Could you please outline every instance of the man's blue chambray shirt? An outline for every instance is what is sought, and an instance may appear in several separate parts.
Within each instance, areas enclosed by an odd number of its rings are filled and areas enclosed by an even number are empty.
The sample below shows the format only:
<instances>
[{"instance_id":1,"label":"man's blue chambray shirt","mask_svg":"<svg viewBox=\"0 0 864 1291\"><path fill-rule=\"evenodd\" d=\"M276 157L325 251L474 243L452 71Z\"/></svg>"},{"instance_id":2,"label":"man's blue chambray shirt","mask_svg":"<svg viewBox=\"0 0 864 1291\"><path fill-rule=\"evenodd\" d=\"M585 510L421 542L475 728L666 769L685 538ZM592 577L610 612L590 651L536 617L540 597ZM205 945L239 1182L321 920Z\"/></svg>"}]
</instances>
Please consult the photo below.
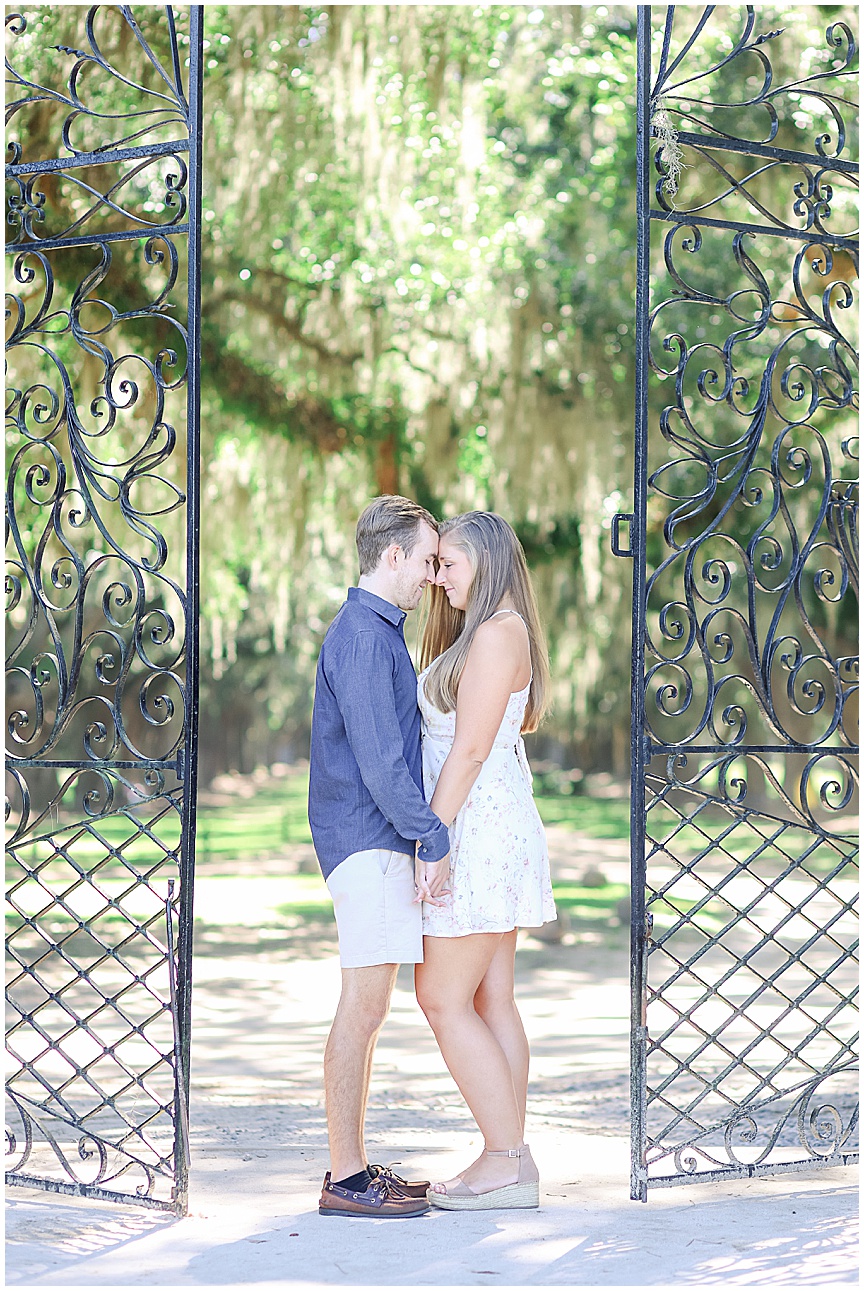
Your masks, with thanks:
<instances>
[{"instance_id":1,"label":"man's blue chambray shirt","mask_svg":"<svg viewBox=\"0 0 864 1291\"><path fill-rule=\"evenodd\" d=\"M317 668L310 757L309 821L316 851L325 878L350 854L371 849L383 849L414 855L415 840L420 842L419 854L424 861L440 860L450 850L447 826L431 811L422 794L422 767L416 674L403 637L404 610L362 588L352 587L324 638Z\"/></svg>"}]
</instances>

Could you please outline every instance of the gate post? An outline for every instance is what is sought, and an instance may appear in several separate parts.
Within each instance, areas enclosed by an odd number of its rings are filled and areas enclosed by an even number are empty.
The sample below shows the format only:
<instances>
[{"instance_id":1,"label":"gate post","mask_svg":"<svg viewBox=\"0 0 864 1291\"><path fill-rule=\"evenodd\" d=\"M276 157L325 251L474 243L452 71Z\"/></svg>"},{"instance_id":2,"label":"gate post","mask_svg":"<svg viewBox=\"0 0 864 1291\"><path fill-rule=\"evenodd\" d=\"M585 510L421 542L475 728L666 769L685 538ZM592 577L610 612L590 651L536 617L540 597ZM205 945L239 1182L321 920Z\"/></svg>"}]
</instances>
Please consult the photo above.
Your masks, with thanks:
<instances>
[{"instance_id":1,"label":"gate post","mask_svg":"<svg viewBox=\"0 0 864 1291\"><path fill-rule=\"evenodd\" d=\"M186 643L186 688L188 699L183 764L183 826L181 860L181 897L178 927L177 1009L180 1043L175 1130L176 1202L185 1214L188 1203L188 1178L190 1166L188 1128L191 1065L191 1011L194 885L197 802L199 695L200 508L201 298L201 248L202 145L204 4L190 6L189 143L189 211L187 293L187 326L189 365L187 379Z\"/></svg>"},{"instance_id":2,"label":"gate post","mask_svg":"<svg viewBox=\"0 0 864 1291\"><path fill-rule=\"evenodd\" d=\"M644 723L645 551L648 411L648 342L650 229L649 202L651 55L651 6L637 5L637 134L636 138L637 270L635 339L634 508L630 546L633 563L631 686L631 803L630 826L631 871L630 970L631 1010L630 1092L631 1104L631 1199L647 1202L647 1173L645 1164L646 1072L647 1029L646 1018L645 803L645 758Z\"/></svg>"}]
</instances>

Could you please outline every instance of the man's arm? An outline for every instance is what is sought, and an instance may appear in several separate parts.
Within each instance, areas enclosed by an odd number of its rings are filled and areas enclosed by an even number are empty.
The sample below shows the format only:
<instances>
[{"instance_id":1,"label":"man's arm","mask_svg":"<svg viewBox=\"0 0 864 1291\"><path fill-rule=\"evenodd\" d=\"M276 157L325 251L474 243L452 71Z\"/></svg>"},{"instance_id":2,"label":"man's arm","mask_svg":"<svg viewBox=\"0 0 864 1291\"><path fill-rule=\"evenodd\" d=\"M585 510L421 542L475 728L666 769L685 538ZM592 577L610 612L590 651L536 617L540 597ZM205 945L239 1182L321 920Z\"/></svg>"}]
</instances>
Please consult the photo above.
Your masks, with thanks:
<instances>
[{"instance_id":1,"label":"man's arm","mask_svg":"<svg viewBox=\"0 0 864 1291\"><path fill-rule=\"evenodd\" d=\"M327 669L327 679L336 698L345 726L347 737L364 783L382 813L402 837L419 841L418 856L424 864L437 861L449 854L449 831L441 820L432 812L411 775L403 754L403 736L398 722L392 676L392 655L386 644L373 631L356 633L340 650Z\"/></svg>"}]
</instances>

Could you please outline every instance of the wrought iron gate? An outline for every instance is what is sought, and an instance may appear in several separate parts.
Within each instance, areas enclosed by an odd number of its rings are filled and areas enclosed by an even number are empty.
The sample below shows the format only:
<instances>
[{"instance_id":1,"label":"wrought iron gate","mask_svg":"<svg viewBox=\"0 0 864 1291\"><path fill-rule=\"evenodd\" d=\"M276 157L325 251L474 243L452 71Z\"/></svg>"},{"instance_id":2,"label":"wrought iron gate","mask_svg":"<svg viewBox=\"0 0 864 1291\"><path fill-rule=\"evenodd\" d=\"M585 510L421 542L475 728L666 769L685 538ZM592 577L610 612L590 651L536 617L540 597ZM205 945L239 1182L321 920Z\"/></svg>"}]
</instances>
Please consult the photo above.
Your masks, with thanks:
<instances>
[{"instance_id":1,"label":"wrought iron gate","mask_svg":"<svg viewBox=\"0 0 864 1291\"><path fill-rule=\"evenodd\" d=\"M187 1205L189 1048L197 706L197 596L202 8L45 7L7 17L7 119L11 117L7 190L11 292L7 297L8 394L7 573L9 844L7 1035L7 1183L185 1211Z\"/></svg>"},{"instance_id":2,"label":"wrought iron gate","mask_svg":"<svg viewBox=\"0 0 864 1291\"><path fill-rule=\"evenodd\" d=\"M634 515L615 517L614 549L634 557L631 988L632 1197L646 1201L648 1187L848 1163L857 1124L855 1038L857 853L855 816L857 563L856 394L851 282L857 270L856 166L849 158L857 48L847 23L831 22L821 47L805 55L794 33L763 29L758 8L668 8L653 32L650 6L638 9L638 252L636 449ZM630 520L630 550L621 551L619 531Z\"/></svg>"}]
</instances>

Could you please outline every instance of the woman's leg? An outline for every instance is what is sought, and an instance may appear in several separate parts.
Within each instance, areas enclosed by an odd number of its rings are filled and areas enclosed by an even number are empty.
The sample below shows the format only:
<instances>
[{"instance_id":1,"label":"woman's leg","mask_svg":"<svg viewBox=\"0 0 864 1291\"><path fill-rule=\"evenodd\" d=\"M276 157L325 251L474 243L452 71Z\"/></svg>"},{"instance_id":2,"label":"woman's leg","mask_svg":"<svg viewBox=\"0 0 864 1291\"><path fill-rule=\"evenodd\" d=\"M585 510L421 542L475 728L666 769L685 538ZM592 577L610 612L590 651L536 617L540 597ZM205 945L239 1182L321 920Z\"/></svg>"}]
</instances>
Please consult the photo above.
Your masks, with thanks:
<instances>
[{"instance_id":1,"label":"woman's leg","mask_svg":"<svg viewBox=\"0 0 864 1291\"><path fill-rule=\"evenodd\" d=\"M529 1063L529 1048L523 1025L514 998L514 974L517 934L516 929L502 936L497 950L474 996L474 1007L498 1042L506 1056L511 1070L520 1116L522 1131L524 1135Z\"/></svg>"},{"instance_id":2,"label":"woman's leg","mask_svg":"<svg viewBox=\"0 0 864 1291\"><path fill-rule=\"evenodd\" d=\"M437 1039L445 1062L476 1120L488 1149L496 1151L517 1147L522 1143L522 1115L508 1057L495 1035L475 1009L474 997L501 944L503 934L473 934L456 938L424 937L424 963L415 967L416 995ZM513 1183L518 1175L518 1159L482 1156L460 1176L477 1191Z\"/></svg>"}]
</instances>

